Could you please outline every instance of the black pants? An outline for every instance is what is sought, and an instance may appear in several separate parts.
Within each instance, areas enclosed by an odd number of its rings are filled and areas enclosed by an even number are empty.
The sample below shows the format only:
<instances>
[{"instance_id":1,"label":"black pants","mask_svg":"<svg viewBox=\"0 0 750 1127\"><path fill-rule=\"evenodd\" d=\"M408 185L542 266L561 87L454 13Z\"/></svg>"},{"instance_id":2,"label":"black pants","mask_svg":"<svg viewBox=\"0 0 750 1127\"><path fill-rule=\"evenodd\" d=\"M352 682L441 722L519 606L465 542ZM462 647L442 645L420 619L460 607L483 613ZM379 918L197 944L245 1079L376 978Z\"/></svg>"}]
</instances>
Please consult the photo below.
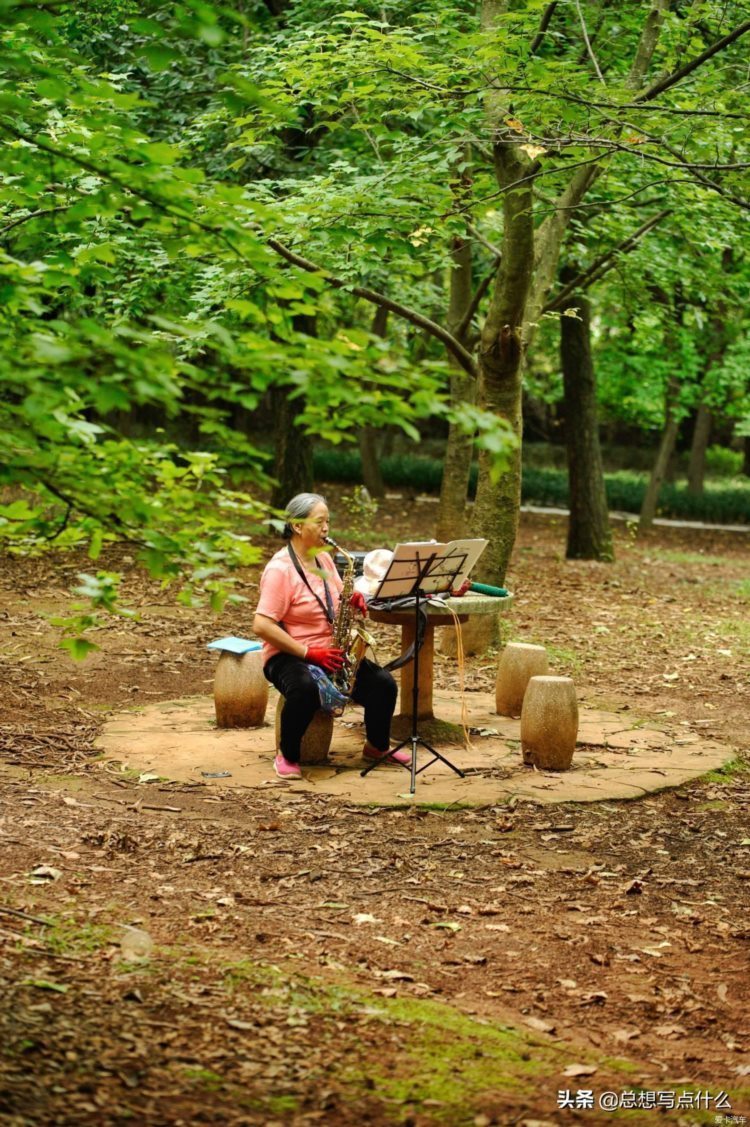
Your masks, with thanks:
<instances>
[{"instance_id":1,"label":"black pants","mask_svg":"<svg viewBox=\"0 0 750 1127\"><path fill-rule=\"evenodd\" d=\"M301 659L285 653L272 655L264 667L264 675L286 699L281 721L280 748L285 758L291 762L298 763L300 759L300 746L302 738L320 705L320 699L317 685L310 673L308 664ZM367 740L377 750L387 750L390 742L390 727L397 696L397 684L389 672L367 659L362 659L352 694L353 701L364 706L364 717Z\"/></svg>"}]
</instances>

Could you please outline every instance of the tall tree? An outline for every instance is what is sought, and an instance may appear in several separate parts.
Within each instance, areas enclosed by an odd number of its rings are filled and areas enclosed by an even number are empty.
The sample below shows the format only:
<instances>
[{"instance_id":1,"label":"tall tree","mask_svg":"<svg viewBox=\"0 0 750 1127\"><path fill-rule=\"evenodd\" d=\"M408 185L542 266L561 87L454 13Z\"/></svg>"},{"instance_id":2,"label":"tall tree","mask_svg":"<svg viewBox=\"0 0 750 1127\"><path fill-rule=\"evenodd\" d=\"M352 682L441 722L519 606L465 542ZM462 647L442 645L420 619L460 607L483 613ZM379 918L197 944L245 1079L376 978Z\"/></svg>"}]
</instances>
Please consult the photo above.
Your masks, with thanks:
<instances>
[{"instance_id":1,"label":"tall tree","mask_svg":"<svg viewBox=\"0 0 750 1127\"><path fill-rule=\"evenodd\" d=\"M599 427L595 369L592 355L590 300L582 293L572 292L565 302L560 327L560 352L564 389L564 414L570 505L566 554L567 558L607 561L614 557L599 437ZM563 280L572 280L578 272L570 265L562 275Z\"/></svg>"}]
</instances>

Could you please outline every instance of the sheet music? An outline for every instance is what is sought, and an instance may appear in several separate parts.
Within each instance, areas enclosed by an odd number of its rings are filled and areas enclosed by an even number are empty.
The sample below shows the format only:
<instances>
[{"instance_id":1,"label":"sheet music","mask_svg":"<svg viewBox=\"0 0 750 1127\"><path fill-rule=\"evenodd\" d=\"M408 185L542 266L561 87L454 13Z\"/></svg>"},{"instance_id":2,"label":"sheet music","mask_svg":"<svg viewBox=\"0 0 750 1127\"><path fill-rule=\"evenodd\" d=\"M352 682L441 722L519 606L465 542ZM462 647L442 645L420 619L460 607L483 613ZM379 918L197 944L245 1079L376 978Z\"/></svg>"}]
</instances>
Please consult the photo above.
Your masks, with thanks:
<instances>
[{"instance_id":1,"label":"sheet music","mask_svg":"<svg viewBox=\"0 0 750 1127\"><path fill-rule=\"evenodd\" d=\"M418 589L427 594L435 594L457 588L468 575L486 547L489 541L481 539L454 540L448 543L430 542L397 543L390 565L375 595L377 599L397 598L412 594L418 579L423 576Z\"/></svg>"}]
</instances>

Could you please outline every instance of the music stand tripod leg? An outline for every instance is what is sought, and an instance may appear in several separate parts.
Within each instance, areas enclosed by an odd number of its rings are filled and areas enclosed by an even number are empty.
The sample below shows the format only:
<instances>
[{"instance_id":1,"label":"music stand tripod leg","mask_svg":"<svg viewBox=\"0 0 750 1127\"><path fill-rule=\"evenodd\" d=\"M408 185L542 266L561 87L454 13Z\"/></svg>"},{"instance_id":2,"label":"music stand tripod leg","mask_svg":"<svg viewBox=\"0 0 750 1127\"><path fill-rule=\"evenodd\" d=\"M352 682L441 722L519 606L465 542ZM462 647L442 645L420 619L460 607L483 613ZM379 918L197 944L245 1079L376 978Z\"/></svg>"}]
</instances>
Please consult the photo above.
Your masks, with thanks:
<instances>
[{"instance_id":1,"label":"music stand tripod leg","mask_svg":"<svg viewBox=\"0 0 750 1127\"><path fill-rule=\"evenodd\" d=\"M414 794L416 789L416 776L438 760L442 762L462 778L466 777L463 772L419 736L418 729L419 686L419 640L420 590L417 586L415 601L415 634L414 667L412 690L412 729L410 737L402 741L386 755L370 764L360 772L363 777L380 764L393 757L396 752L410 744L410 765L398 763L410 772L410 794ZM435 757L417 771L416 763L417 746L422 746Z\"/></svg>"}]
</instances>

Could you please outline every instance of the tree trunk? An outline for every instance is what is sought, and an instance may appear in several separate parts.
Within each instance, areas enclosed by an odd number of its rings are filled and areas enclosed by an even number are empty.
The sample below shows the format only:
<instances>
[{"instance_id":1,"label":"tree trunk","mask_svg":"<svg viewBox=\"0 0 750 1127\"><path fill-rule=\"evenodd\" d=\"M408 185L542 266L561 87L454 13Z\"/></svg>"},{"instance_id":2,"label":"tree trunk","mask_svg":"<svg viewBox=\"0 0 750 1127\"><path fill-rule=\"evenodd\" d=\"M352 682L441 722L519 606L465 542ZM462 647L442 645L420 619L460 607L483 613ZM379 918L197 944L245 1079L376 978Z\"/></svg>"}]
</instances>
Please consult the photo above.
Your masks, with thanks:
<instances>
[{"instance_id":1,"label":"tree trunk","mask_svg":"<svg viewBox=\"0 0 750 1127\"><path fill-rule=\"evenodd\" d=\"M276 482L272 490L271 503L274 507L283 509L289 500L298 493L312 491L314 483L313 472L313 450L311 438L294 422L300 406L290 398L290 389L284 386L271 388L271 402L274 418L274 463L273 472Z\"/></svg>"},{"instance_id":2,"label":"tree trunk","mask_svg":"<svg viewBox=\"0 0 750 1127\"><path fill-rule=\"evenodd\" d=\"M750 436L745 436L743 443L743 462L741 471L744 476L750 477Z\"/></svg>"},{"instance_id":3,"label":"tree trunk","mask_svg":"<svg viewBox=\"0 0 750 1127\"><path fill-rule=\"evenodd\" d=\"M704 485L706 462L706 453L710 437L712 422L711 410L702 402L698 408L691 447L687 481L687 491L693 495L701 495L704 490Z\"/></svg>"},{"instance_id":4,"label":"tree trunk","mask_svg":"<svg viewBox=\"0 0 750 1127\"><path fill-rule=\"evenodd\" d=\"M474 444L472 435L463 431L455 424L451 422L445 451L436 532L437 540L447 540L461 538L465 534L467 493ZM457 237L453 243L451 259L447 326L454 334L463 321L472 299L472 250L470 241ZM451 404L475 402L476 388L474 380L460 368L454 357L448 357L452 370L450 381Z\"/></svg>"},{"instance_id":5,"label":"tree trunk","mask_svg":"<svg viewBox=\"0 0 750 1127\"><path fill-rule=\"evenodd\" d=\"M679 426L679 419L674 409L677 387L673 382L668 389L665 422L656 459L642 505L639 522L639 530L645 530L651 527L655 516L660 492L676 442Z\"/></svg>"},{"instance_id":6,"label":"tree trunk","mask_svg":"<svg viewBox=\"0 0 750 1127\"><path fill-rule=\"evenodd\" d=\"M282 509L292 497L298 493L312 491L314 483L313 470L313 446L311 437L295 422L299 410L297 400L291 398L292 388L285 386L271 388L271 403L274 421L274 459L273 474L276 480L271 493L271 503L274 507ZM308 315L299 315L294 318L295 329L313 337L316 333L316 317Z\"/></svg>"},{"instance_id":7,"label":"tree trunk","mask_svg":"<svg viewBox=\"0 0 750 1127\"><path fill-rule=\"evenodd\" d=\"M358 436L358 441L362 466L363 484L373 498L382 498L385 493L385 487L380 466L378 447L378 430L372 426L366 426L361 429ZM388 316L388 310L381 306L377 306L373 317L372 332L383 339L386 335Z\"/></svg>"},{"instance_id":8,"label":"tree trunk","mask_svg":"<svg viewBox=\"0 0 750 1127\"><path fill-rule=\"evenodd\" d=\"M517 183L515 190L503 193L504 224L501 262L481 337L480 352L480 405L507 420L517 440L506 469L499 477L495 474L491 456L485 451L479 451L479 472L473 531L490 542L479 563L477 578L494 585L503 586L518 528L521 493L522 326L532 276L534 244L532 180L511 149L496 145L496 174L501 188Z\"/></svg>"},{"instance_id":9,"label":"tree trunk","mask_svg":"<svg viewBox=\"0 0 750 1127\"><path fill-rule=\"evenodd\" d=\"M372 498L382 498L385 494L385 486L380 466L380 459L378 449L378 433L374 427L366 426L359 431L358 441L362 466L362 479L364 485Z\"/></svg>"},{"instance_id":10,"label":"tree trunk","mask_svg":"<svg viewBox=\"0 0 750 1127\"><path fill-rule=\"evenodd\" d=\"M613 560L613 550L599 437L596 392L596 379L591 347L589 301L584 295L568 298L564 309L578 308L578 317L562 315L561 320L560 352L564 386L565 429L568 466L570 509L566 557L572 559ZM563 282L567 272L572 278L574 269L563 271Z\"/></svg>"}]
</instances>

